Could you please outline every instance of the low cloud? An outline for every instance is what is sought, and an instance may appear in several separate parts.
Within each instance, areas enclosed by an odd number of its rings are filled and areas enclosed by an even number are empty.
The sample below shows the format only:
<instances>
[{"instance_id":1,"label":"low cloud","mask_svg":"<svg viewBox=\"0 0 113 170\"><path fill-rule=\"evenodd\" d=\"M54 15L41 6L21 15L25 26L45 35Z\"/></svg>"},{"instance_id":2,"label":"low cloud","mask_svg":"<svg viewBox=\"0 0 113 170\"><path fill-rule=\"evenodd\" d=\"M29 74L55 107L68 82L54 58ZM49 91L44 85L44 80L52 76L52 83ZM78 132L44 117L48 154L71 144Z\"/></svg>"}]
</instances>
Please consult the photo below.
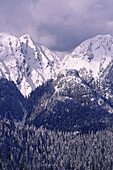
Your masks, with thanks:
<instances>
[{"instance_id":1,"label":"low cloud","mask_svg":"<svg viewBox=\"0 0 113 170\"><path fill-rule=\"evenodd\" d=\"M22 35L27 33L31 35L31 36L36 42L41 43L46 46L53 50L64 51L71 50L81 43L84 40L98 34L113 34L113 9L112 11L113 4L112 0L107 1L105 0L66 0L27 0L0 0L0 32L8 32L18 37Z\"/></svg>"}]
</instances>

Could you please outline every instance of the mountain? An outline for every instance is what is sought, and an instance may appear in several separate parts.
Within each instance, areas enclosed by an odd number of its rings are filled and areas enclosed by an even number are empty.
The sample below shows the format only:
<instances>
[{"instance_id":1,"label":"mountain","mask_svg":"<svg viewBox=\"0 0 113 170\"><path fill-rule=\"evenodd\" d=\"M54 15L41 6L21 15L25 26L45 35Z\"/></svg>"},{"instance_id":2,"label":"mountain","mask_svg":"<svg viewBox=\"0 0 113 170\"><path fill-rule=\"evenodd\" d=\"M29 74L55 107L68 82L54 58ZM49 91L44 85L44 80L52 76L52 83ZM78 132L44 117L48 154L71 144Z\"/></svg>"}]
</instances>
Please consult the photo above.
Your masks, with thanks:
<instances>
[{"instance_id":1,"label":"mountain","mask_svg":"<svg viewBox=\"0 0 113 170\"><path fill-rule=\"evenodd\" d=\"M34 42L31 37L27 34L19 38L10 35L5 33L1 33L0 36L0 77L5 78L10 81L14 81L14 82L20 91L24 96L27 96L34 90L43 83L52 78L56 78L59 72L65 70L74 69L78 70L80 75L86 79L92 77L95 79L101 78L101 82L106 78L112 79L112 69L113 47L113 37L109 35L99 35L95 37L85 41L75 48L73 52L63 57L57 57L57 55L59 56L59 53L54 53L45 47Z\"/></svg>"},{"instance_id":2,"label":"mountain","mask_svg":"<svg viewBox=\"0 0 113 170\"><path fill-rule=\"evenodd\" d=\"M96 120L97 124L102 124L101 128L104 127L103 122L109 122L104 124L107 125L112 123L109 120L109 113L113 113L113 96L112 67L113 37L109 35L103 35L97 36L91 39L87 40L78 46L71 54L67 55L62 59L58 59L55 54L46 48L42 46L37 44L31 39L29 35L25 35L19 38L16 38L10 35L6 34L0 34L0 76L8 81L13 81L18 89L24 95L23 99L20 94L16 92L17 90L12 91L14 85L13 83L12 88L8 84L8 90L6 85L1 85L1 102L0 111L4 110L1 117L17 120L19 115L19 121L25 120L26 115L27 117L27 122L32 123L37 127L40 127L42 125L51 129L51 127L59 129L66 130L74 129L81 130L73 127L81 127L81 122L86 122L82 124L84 130L84 125L89 119L91 124L87 127L94 127L94 123ZM6 94L5 101L3 98ZM26 95L29 99L25 99ZM63 122L64 118L66 123ZM16 107L18 108L16 111ZM99 115L100 117L96 116Z\"/></svg>"},{"instance_id":3,"label":"mountain","mask_svg":"<svg viewBox=\"0 0 113 170\"><path fill-rule=\"evenodd\" d=\"M113 59L113 37L109 35L99 35L97 36L92 38L85 41L79 45L79 46L75 48L73 52L64 57L62 64L63 65L63 69L77 69L82 74L89 74L93 76L95 78L97 78L102 75L105 70L111 63Z\"/></svg>"},{"instance_id":4,"label":"mountain","mask_svg":"<svg viewBox=\"0 0 113 170\"><path fill-rule=\"evenodd\" d=\"M31 93L28 99L28 104L26 105L30 106L28 109L28 113L29 113L27 118L26 123L35 125L38 129L41 125L45 128L53 130L70 131L78 131L82 133L87 133L92 130L95 132L99 130L103 129L107 127L110 127L113 121L113 117L112 115L108 113L107 109L103 108L98 101L102 98L104 100L104 97L99 95L95 90L92 90L91 86L82 80L77 70L70 70L60 73L59 74L56 80L50 80L48 81L44 84ZM106 100L105 101L104 105L109 105Z\"/></svg>"},{"instance_id":5,"label":"mountain","mask_svg":"<svg viewBox=\"0 0 113 170\"><path fill-rule=\"evenodd\" d=\"M0 41L1 42L0 49L0 132L0 169L81 169L106 169L113 169L113 104L113 77L112 48L113 44L112 37L108 35L95 37L84 42L71 53L72 54L67 55L59 61L53 53L44 47L36 44L28 35L22 36L19 39L9 35L1 34Z\"/></svg>"},{"instance_id":6,"label":"mountain","mask_svg":"<svg viewBox=\"0 0 113 170\"><path fill-rule=\"evenodd\" d=\"M110 35L99 35L97 36L92 38L85 41L75 48L73 52L65 56L62 62L62 66L60 67L64 70L76 69L84 81L89 84L90 87L95 90L99 97L100 95L101 97L102 98L97 101L102 105L106 104L105 103L105 101L107 101L107 105L103 106L105 109L106 107L109 112L109 113L113 113L113 87L112 89L113 83L113 37Z\"/></svg>"},{"instance_id":7,"label":"mountain","mask_svg":"<svg viewBox=\"0 0 113 170\"><path fill-rule=\"evenodd\" d=\"M20 91L24 96L28 96L31 92L33 90L38 86L40 85L48 79L53 78L56 76L59 66L59 62L55 54L43 46L39 45L33 41L29 35L27 34L19 38L3 33L1 33L0 36L0 77L5 78L10 81L14 81L14 82Z\"/></svg>"}]
</instances>

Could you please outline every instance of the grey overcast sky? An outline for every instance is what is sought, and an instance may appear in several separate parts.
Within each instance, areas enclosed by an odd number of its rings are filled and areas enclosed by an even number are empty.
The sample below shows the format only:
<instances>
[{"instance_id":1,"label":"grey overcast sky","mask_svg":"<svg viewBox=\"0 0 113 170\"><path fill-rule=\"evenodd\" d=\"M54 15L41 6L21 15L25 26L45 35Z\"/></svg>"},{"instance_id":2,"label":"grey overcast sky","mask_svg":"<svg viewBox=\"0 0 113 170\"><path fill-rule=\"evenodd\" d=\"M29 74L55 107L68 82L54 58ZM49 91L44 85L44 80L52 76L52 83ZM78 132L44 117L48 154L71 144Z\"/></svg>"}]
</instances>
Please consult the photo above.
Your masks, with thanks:
<instances>
[{"instance_id":1,"label":"grey overcast sky","mask_svg":"<svg viewBox=\"0 0 113 170\"><path fill-rule=\"evenodd\" d=\"M73 49L83 41L88 38L92 37L98 34L109 34L113 35L113 0L0 0L0 32L7 32L13 35L18 37L24 34L28 33L36 42L40 43L53 50L62 51L70 51Z\"/></svg>"}]
</instances>

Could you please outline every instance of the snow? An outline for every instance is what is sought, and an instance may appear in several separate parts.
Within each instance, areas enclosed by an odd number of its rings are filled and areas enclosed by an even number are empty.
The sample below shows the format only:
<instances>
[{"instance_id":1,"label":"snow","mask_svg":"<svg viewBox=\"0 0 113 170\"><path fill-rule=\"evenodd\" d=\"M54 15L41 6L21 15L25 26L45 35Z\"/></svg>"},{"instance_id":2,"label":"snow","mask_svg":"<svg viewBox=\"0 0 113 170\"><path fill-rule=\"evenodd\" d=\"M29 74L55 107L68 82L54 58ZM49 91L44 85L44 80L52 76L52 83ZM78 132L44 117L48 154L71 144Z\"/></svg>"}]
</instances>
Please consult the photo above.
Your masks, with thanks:
<instances>
[{"instance_id":1,"label":"snow","mask_svg":"<svg viewBox=\"0 0 113 170\"><path fill-rule=\"evenodd\" d=\"M28 34L25 35L19 38L10 35L5 33L1 33L0 36L0 76L6 78L6 79L14 81L20 91L24 96L28 96L31 92L33 90L47 80L55 77L59 68L59 61L54 53L52 52L48 49L35 43Z\"/></svg>"},{"instance_id":2,"label":"snow","mask_svg":"<svg viewBox=\"0 0 113 170\"><path fill-rule=\"evenodd\" d=\"M113 58L113 37L109 35L99 35L95 37L85 41L77 47L74 50L74 51L66 56L65 57L63 60L61 68L66 69L75 69L80 70L81 68L85 68L88 72L92 71L93 77L96 78L98 77L101 71L99 70L101 69L105 69L111 61Z\"/></svg>"},{"instance_id":3,"label":"snow","mask_svg":"<svg viewBox=\"0 0 113 170\"><path fill-rule=\"evenodd\" d=\"M103 72L111 62L113 58L113 37L109 35L99 35L85 41L75 48L72 53L68 54L67 53L61 53L56 52L54 53L45 47L34 42L31 37L27 34L17 38L11 35L4 33L0 33L0 77L6 78L6 79L14 81L14 82L22 94L27 97L31 92L33 90L47 80L53 78L53 79L57 77L58 73L64 70L64 74L66 78L65 71L71 69L71 70L75 69L79 71L79 74L81 74L81 70L85 70L83 74L92 74L93 78L98 78ZM68 76L67 82L73 80L73 76ZM80 81L79 77L76 81ZM57 91L58 91L58 87L55 87ZM65 54L67 55L64 57ZM107 75L107 70L106 73Z\"/></svg>"}]
</instances>

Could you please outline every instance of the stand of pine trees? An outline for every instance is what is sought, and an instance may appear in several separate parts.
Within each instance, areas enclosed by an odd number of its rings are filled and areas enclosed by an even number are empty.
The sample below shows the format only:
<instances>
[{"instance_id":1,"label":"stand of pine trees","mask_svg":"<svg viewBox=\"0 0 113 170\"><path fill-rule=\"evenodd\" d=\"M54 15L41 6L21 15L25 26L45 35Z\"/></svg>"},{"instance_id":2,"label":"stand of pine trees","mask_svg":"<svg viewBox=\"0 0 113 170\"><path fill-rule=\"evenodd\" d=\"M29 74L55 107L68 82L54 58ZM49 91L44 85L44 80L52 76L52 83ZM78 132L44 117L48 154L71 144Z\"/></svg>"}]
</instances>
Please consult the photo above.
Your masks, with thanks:
<instances>
[{"instance_id":1,"label":"stand of pine trees","mask_svg":"<svg viewBox=\"0 0 113 170\"><path fill-rule=\"evenodd\" d=\"M87 170L89 169L94 170L113 170L113 128L111 128L101 131L96 132L95 134L92 132L88 134L81 134L76 132L60 131L54 131L48 130L42 127L37 129L35 126L27 124L26 126L16 126L10 121L6 121L0 120L0 169L5 170L10 170L8 169L15 170L26 170L30 169L35 170L51 169L54 170L65 169L70 170L68 169Z\"/></svg>"}]
</instances>

